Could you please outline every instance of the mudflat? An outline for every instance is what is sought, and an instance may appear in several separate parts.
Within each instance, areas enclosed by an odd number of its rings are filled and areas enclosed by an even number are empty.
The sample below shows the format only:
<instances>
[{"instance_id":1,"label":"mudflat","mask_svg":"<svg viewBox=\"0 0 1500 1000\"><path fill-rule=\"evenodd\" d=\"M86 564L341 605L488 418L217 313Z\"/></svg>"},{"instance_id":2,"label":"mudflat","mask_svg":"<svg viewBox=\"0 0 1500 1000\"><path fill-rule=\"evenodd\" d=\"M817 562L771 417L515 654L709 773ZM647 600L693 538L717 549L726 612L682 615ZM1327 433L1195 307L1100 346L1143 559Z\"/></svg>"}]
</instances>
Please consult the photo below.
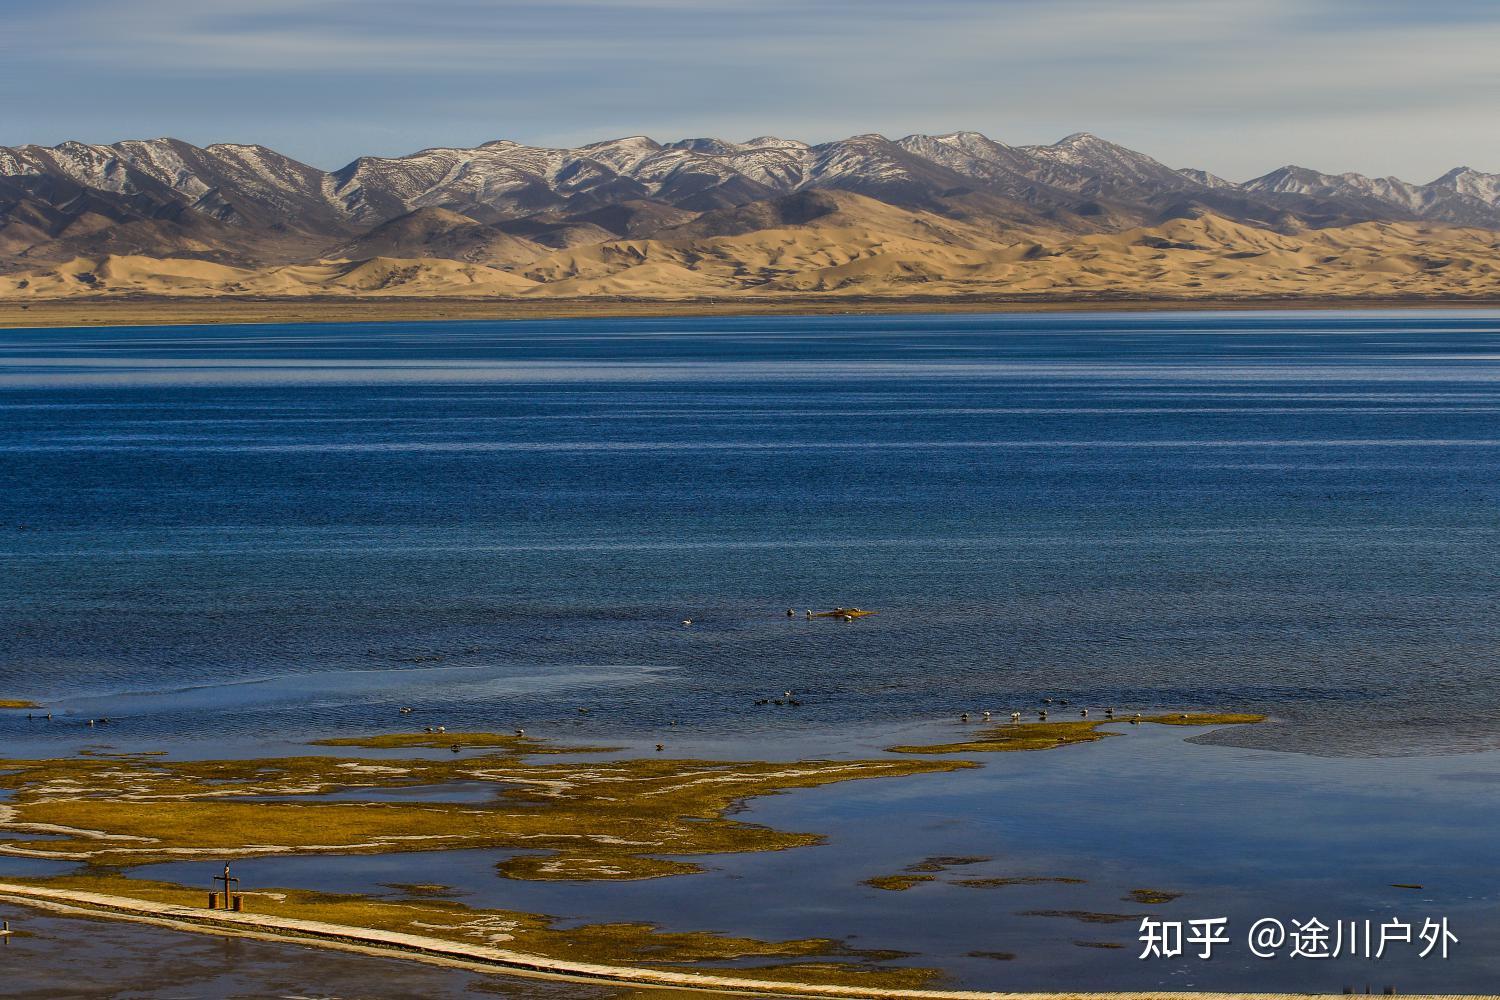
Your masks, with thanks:
<instances>
[{"instance_id":1,"label":"mudflat","mask_svg":"<svg viewBox=\"0 0 1500 1000\"><path fill-rule=\"evenodd\" d=\"M520 300L419 297L384 298L312 297L289 299L128 297L74 298L25 302L0 300L0 328L110 327L171 325L260 324L569 319L645 317L943 314L948 313L1038 313L1128 311L1262 311L1291 309L1500 308L1500 296L1289 297L1283 296L1146 297L1112 294L1066 296L905 296L900 298L797 296L714 298L675 301L606 297L575 299Z\"/></svg>"}]
</instances>

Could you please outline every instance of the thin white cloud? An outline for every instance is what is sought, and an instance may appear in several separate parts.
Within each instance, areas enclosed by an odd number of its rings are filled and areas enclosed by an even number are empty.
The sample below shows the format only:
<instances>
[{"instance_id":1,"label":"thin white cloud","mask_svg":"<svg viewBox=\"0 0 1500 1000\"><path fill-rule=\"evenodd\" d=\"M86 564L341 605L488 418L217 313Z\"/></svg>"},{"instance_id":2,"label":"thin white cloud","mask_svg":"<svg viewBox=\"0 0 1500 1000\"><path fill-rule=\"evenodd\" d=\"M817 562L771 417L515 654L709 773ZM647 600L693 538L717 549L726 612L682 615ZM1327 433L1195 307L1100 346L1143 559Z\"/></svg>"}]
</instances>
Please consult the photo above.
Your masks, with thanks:
<instances>
[{"instance_id":1,"label":"thin white cloud","mask_svg":"<svg viewBox=\"0 0 1500 1000\"><path fill-rule=\"evenodd\" d=\"M1500 171L1500 136L1489 124L1500 97L1500 4L1435 0L1421 7L1392 0L932 0L916 4L891 0L430 0L421 4L388 0L89 0L12 0L14 25L0 70L0 98L47 93L45 113L24 106L6 128L51 127L82 135L97 123L155 122L145 131L196 133L212 108L218 137L254 126L260 139L327 161L356 153L371 136L404 148L503 135L533 141L576 142L622 132L748 134L774 132L817 140L870 130L898 133L975 127L1008 141L1045 141L1078 129L1096 130L1165 159L1242 177L1292 160L1322 167L1430 177L1460 160ZM8 134L0 142L49 137Z\"/></svg>"}]
</instances>

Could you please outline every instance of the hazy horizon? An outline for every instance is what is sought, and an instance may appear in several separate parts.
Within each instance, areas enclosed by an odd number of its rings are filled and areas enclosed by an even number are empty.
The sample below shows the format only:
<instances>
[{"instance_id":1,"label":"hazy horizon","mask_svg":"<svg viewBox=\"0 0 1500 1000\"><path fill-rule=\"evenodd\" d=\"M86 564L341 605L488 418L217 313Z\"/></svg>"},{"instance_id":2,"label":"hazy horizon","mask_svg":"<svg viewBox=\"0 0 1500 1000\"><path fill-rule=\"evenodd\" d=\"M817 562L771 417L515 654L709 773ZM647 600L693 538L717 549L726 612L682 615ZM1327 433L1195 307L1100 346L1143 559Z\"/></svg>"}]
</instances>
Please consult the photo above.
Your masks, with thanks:
<instances>
[{"instance_id":1,"label":"hazy horizon","mask_svg":"<svg viewBox=\"0 0 1500 1000\"><path fill-rule=\"evenodd\" d=\"M440 0L418 7L390 1L224 0L209 7L184 1L13 0L0 83L8 108L0 144L98 142L169 135L202 145L217 141L258 142L327 170L363 155L400 155L433 146L471 146L497 139L565 147L641 133L662 141L703 136L737 139L769 133L816 143L873 131L890 136L972 129L1014 145L1051 143L1072 132L1090 131L1179 167L1197 167L1240 182L1291 162L1331 173L1350 171L1427 183L1457 165L1500 173L1500 136L1488 125L1500 95L1500 5L1440 1L1415 10L1394 0L1268 0L1252 7L1227 0L1145 0L1127 5L1096 0L933 0L917 9L893 0L833 1L809 10L788 0L748 4L717 0L570 0L504 3Z\"/></svg>"}]
</instances>

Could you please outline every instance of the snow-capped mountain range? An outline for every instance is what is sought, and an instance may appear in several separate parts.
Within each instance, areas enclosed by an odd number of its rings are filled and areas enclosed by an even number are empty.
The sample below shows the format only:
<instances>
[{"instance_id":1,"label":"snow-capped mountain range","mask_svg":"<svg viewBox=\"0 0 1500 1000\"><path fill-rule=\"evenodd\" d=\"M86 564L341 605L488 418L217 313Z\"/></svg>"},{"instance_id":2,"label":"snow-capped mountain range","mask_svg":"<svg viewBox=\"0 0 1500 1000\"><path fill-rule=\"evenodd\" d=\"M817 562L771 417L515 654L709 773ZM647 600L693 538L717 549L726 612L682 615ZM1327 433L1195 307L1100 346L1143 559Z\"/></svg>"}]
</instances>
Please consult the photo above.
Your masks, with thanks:
<instances>
[{"instance_id":1,"label":"snow-capped mountain range","mask_svg":"<svg viewBox=\"0 0 1500 1000\"><path fill-rule=\"evenodd\" d=\"M1200 170L1171 168L1148 156L1083 132L1043 146L1010 146L973 131L892 139L868 134L816 145L768 136L737 142L706 138L661 143L639 135L570 149L534 147L500 139L474 148L434 148L399 157L363 157L329 173L262 146L224 143L199 147L174 139L0 147L0 267L13 270L39 260L100 251L270 261L322 257L397 225L408 242L472 225L553 248L622 237L644 237L697 220L699 234L725 211L815 190L844 191L997 231L1028 228L1087 234L1209 213L1277 231L1369 221L1419 221L1500 229L1500 176L1460 167L1426 184L1288 166L1239 185Z\"/></svg>"}]
</instances>

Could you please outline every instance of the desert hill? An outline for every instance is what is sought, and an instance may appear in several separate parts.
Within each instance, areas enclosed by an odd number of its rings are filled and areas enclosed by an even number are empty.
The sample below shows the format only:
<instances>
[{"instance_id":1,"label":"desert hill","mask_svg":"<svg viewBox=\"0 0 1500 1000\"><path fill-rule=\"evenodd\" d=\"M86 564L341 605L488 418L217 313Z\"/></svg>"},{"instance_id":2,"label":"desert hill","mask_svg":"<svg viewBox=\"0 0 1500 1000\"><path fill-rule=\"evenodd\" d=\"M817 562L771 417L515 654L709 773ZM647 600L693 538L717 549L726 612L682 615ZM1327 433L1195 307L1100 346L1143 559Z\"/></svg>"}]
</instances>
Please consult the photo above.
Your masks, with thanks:
<instances>
[{"instance_id":1,"label":"desert hill","mask_svg":"<svg viewBox=\"0 0 1500 1000\"><path fill-rule=\"evenodd\" d=\"M667 230L661 238L608 241L534 254L528 245L524 261L461 261L438 257L382 256L244 268L198 259L113 255L82 257L0 277L0 298L26 300L80 296L253 297L368 296L555 298L619 297L672 300L818 294L866 297L1107 294L1163 297L1449 297L1457 299L1500 296L1500 237L1491 231L1425 224L1377 222L1281 234L1210 215L1106 234L1018 233L1008 239L988 238L952 222L843 195L841 209L803 223L775 225L735 235L703 236Z\"/></svg>"},{"instance_id":2,"label":"desert hill","mask_svg":"<svg viewBox=\"0 0 1500 1000\"><path fill-rule=\"evenodd\" d=\"M28 301L82 297L263 297L366 296L689 299L779 296L1066 296L1090 294L1193 298L1263 296L1486 298L1500 296L1500 177L1462 166L1425 185L1289 166L1240 185L1198 169L1177 169L1084 132L1047 146L1009 146L973 132L894 139L870 134L818 145L767 136L742 142L700 138L665 144L638 136L568 150L497 141L473 149L437 148L395 158L366 157L327 173L257 145L221 144L200 148L172 139L0 149L0 298Z\"/></svg>"}]
</instances>

